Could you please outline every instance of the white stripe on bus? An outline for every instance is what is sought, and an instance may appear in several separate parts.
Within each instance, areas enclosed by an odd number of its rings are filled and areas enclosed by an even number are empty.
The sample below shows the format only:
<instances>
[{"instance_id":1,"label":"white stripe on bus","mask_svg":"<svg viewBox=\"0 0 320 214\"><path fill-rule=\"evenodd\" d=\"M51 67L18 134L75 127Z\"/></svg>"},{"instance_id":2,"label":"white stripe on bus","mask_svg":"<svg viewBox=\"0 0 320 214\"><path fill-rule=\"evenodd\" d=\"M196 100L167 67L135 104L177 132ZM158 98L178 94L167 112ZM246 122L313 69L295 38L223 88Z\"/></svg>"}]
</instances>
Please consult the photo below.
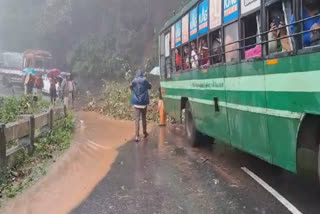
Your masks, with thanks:
<instances>
[{"instance_id":1,"label":"white stripe on bus","mask_svg":"<svg viewBox=\"0 0 320 214\"><path fill-rule=\"evenodd\" d=\"M260 107L256 107L244 105L236 104L225 102L219 101L218 104L221 107L225 107L231 109L249 112L253 113L262 114L273 116L288 118L295 119L299 119L301 118L303 114L302 113L294 112L283 110L279 110L266 108ZM207 100L195 98L190 98L188 99L192 102L200 103L208 105L214 105L214 101ZM181 96L176 96L166 95L165 98L169 98L179 100L181 100Z\"/></svg>"},{"instance_id":2,"label":"white stripe on bus","mask_svg":"<svg viewBox=\"0 0 320 214\"><path fill-rule=\"evenodd\" d=\"M180 81L173 81L161 82L161 86L165 88L178 89L185 89L208 90L215 90L222 91L220 90L237 91L261 91L284 92L320 92L320 88L319 84L320 80L320 71L310 71L306 72L297 72L285 73L262 75L249 76L235 77L224 78L208 79L186 80Z\"/></svg>"}]
</instances>

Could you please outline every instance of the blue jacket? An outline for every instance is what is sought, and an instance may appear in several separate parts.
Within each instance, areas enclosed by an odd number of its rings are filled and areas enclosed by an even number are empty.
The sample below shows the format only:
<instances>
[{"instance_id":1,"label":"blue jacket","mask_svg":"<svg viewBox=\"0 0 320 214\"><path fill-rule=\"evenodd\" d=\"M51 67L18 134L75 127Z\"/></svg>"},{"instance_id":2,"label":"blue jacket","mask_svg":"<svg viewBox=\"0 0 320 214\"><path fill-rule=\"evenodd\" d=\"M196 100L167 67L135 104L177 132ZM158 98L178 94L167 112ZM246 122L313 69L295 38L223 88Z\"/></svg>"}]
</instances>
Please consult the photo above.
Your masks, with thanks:
<instances>
[{"instance_id":1,"label":"blue jacket","mask_svg":"<svg viewBox=\"0 0 320 214\"><path fill-rule=\"evenodd\" d=\"M138 73L136 78L133 81L130 87L132 91L131 104L134 105L148 105L149 103L149 96L148 89L149 91L152 87L150 83L144 78L142 73Z\"/></svg>"},{"instance_id":2,"label":"blue jacket","mask_svg":"<svg viewBox=\"0 0 320 214\"><path fill-rule=\"evenodd\" d=\"M303 22L303 31L307 31L311 29L314 24L319 23L320 23L320 17L316 17ZM312 45L311 36L312 33L310 32L303 34L303 43L304 47L307 47ZM303 19L310 18L310 17L305 9L303 9ZM295 30L295 25L291 25L290 28L291 34L298 33ZM295 19L293 15L291 18L291 23L294 23L295 21Z\"/></svg>"}]
</instances>

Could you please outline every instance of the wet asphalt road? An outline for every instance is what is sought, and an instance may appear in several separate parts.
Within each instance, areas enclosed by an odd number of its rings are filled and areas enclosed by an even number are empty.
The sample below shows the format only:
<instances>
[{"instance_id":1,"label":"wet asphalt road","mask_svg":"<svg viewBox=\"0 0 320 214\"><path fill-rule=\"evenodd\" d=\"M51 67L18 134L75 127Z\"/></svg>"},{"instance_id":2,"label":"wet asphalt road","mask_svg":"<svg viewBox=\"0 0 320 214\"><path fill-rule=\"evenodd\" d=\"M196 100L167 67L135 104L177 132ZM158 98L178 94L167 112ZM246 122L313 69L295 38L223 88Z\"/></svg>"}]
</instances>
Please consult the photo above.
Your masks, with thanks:
<instances>
[{"instance_id":1,"label":"wet asphalt road","mask_svg":"<svg viewBox=\"0 0 320 214\"><path fill-rule=\"evenodd\" d=\"M240 169L243 165L255 173L287 199L303 213L319 213L320 207L319 201L320 191L318 187L303 180L295 175L268 164L256 158L221 144L207 145L195 149L187 146L182 127L174 126L168 128L155 128L148 139L137 144L130 140L118 149L119 153L109 172L82 203L70 213L75 214L100 214L107 213L130 214L137 213L141 214L166 213L170 214L177 213L188 213L192 214L213 213L291 213L282 204Z\"/></svg>"}]
</instances>

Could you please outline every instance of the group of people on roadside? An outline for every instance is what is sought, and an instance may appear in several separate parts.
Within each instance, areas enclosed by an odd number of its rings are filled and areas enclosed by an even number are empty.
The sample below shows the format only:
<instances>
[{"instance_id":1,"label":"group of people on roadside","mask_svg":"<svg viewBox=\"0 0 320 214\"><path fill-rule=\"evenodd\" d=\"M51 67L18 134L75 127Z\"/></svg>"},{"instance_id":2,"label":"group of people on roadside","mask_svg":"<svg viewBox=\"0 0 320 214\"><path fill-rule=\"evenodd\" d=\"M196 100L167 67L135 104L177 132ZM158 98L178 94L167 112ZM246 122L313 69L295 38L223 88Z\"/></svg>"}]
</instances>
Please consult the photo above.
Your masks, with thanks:
<instances>
[{"instance_id":1,"label":"group of people on roadside","mask_svg":"<svg viewBox=\"0 0 320 214\"><path fill-rule=\"evenodd\" d=\"M68 108L72 108L74 103L75 97L76 88L74 80L72 75L68 73L64 79L62 76L57 76L49 77L50 87L49 91L51 104L55 104L58 97L62 100L64 104ZM25 94L37 97L41 94L42 94L42 90L44 87L44 83L42 75L37 75L32 72L30 72L26 74L24 78L24 82Z\"/></svg>"},{"instance_id":2,"label":"group of people on roadside","mask_svg":"<svg viewBox=\"0 0 320 214\"><path fill-rule=\"evenodd\" d=\"M67 108L72 108L74 104L75 97L76 87L73 77L71 74L67 74L65 78L64 78L60 76L55 77L51 77L49 78L50 82L50 99L52 104L55 104L57 97L59 97ZM58 83L58 87L57 89L57 85Z\"/></svg>"},{"instance_id":3,"label":"group of people on roadside","mask_svg":"<svg viewBox=\"0 0 320 214\"><path fill-rule=\"evenodd\" d=\"M197 46L195 42L191 42L191 51L190 53L189 48L186 44L183 49L183 56L181 56L179 48L175 50L175 57L176 71L184 70L193 69L200 67L205 67L210 65L209 54L209 50L206 39L201 39L199 45L199 49L197 49Z\"/></svg>"},{"instance_id":4,"label":"group of people on roadside","mask_svg":"<svg viewBox=\"0 0 320 214\"><path fill-rule=\"evenodd\" d=\"M42 75L36 75L31 72L29 73L27 73L24 77L24 93L27 95L34 95L34 91L35 93L35 95L41 94L44 86ZM33 90L36 89L35 91Z\"/></svg>"}]
</instances>

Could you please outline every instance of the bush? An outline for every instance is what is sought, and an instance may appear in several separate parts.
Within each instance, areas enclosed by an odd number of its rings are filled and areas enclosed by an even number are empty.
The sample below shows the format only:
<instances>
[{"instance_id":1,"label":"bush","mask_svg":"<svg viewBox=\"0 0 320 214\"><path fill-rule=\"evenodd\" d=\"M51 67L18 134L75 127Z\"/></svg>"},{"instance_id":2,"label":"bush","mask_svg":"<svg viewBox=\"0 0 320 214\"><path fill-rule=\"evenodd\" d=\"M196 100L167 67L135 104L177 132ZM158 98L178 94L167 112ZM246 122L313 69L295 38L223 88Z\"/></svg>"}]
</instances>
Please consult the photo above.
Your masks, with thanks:
<instances>
[{"instance_id":1,"label":"bush","mask_svg":"<svg viewBox=\"0 0 320 214\"><path fill-rule=\"evenodd\" d=\"M131 105L130 101L131 97L131 91L129 88L129 83L125 83L111 82L105 81L105 89L104 96L97 101L94 100L88 105L87 110L99 111L99 112L109 116L116 119L129 120L133 120L133 114ZM158 115L158 92L157 88L153 88L150 92L150 104L148 108L147 120L156 122L159 120Z\"/></svg>"},{"instance_id":2,"label":"bush","mask_svg":"<svg viewBox=\"0 0 320 214\"><path fill-rule=\"evenodd\" d=\"M31 96L20 96L22 97L17 97L1 98L0 113L0 123L6 123L13 122L17 120L19 115L26 114L40 113L41 112L48 109L50 105L49 103L44 101L40 98L40 100L36 102L33 102L33 100Z\"/></svg>"}]
</instances>

